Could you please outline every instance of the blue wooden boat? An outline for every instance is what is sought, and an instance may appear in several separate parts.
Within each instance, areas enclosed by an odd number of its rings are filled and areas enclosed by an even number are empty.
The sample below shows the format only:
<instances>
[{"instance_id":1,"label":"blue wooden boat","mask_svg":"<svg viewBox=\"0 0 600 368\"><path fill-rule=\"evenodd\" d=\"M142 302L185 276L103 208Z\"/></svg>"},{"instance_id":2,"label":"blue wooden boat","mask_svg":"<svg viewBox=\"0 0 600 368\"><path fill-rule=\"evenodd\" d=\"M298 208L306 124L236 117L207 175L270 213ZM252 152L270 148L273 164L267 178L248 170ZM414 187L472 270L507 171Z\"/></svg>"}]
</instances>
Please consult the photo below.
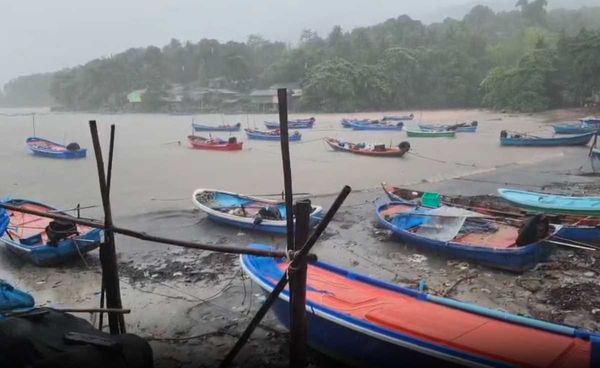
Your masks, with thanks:
<instances>
[{"instance_id":1,"label":"blue wooden boat","mask_svg":"<svg viewBox=\"0 0 600 368\"><path fill-rule=\"evenodd\" d=\"M47 218L18 212L9 211L10 221L7 231L0 241L5 247L17 255L39 266L54 265L88 252L100 246L102 230L68 223L57 222ZM47 205L41 203L23 199L7 199L2 202L13 206L45 212L51 212L66 215L67 214Z\"/></svg>"},{"instance_id":2,"label":"blue wooden boat","mask_svg":"<svg viewBox=\"0 0 600 368\"><path fill-rule=\"evenodd\" d=\"M26 143L33 154L37 156L62 159L72 159L85 158L87 153L86 149L81 147L76 143L71 143L66 146L44 139L36 137L28 137Z\"/></svg>"},{"instance_id":3,"label":"blue wooden boat","mask_svg":"<svg viewBox=\"0 0 600 368\"><path fill-rule=\"evenodd\" d=\"M240 131L241 127L241 123L239 122L233 125L226 125L212 126L204 124L193 122L192 127L194 131L199 132L220 131L231 132Z\"/></svg>"},{"instance_id":4,"label":"blue wooden boat","mask_svg":"<svg viewBox=\"0 0 600 368\"><path fill-rule=\"evenodd\" d=\"M553 127L555 134L583 134L591 132L595 132L598 131L598 127L581 122L577 123L558 123L553 125Z\"/></svg>"},{"instance_id":5,"label":"blue wooden boat","mask_svg":"<svg viewBox=\"0 0 600 368\"><path fill-rule=\"evenodd\" d=\"M209 218L215 222L240 228L264 232L274 234L287 234L286 209L285 203L272 200L223 191L206 189L198 189L193 194L192 201L198 208L207 214ZM310 217L312 226L316 225L319 221L322 208L318 206L312 206L312 211Z\"/></svg>"},{"instance_id":6,"label":"blue wooden boat","mask_svg":"<svg viewBox=\"0 0 600 368\"><path fill-rule=\"evenodd\" d=\"M527 209L536 212L559 214L570 214L592 216L596 216L600 215L600 197L582 196L568 196L552 194L532 192L519 190L499 188L498 192L502 198L519 207Z\"/></svg>"},{"instance_id":7,"label":"blue wooden boat","mask_svg":"<svg viewBox=\"0 0 600 368\"><path fill-rule=\"evenodd\" d=\"M345 128L352 128L352 123L364 124L368 124L372 121L368 119L342 119L341 122L342 127Z\"/></svg>"},{"instance_id":8,"label":"blue wooden boat","mask_svg":"<svg viewBox=\"0 0 600 368\"><path fill-rule=\"evenodd\" d=\"M575 327L551 323L434 295L382 281L323 262L310 262L308 266L306 303L308 331L308 345L349 365L359 367L503 367L595 367L599 365L600 335ZM286 260L244 255L239 258L244 271L265 293L270 293L287 270ZM290 327L290 292L286 287L274 303L272 310L283 325ZM253 243L252 247L270 249Z\"/></svg>"},{"instance_id":9,"label":"blue wooden boat","mask_svg":"<svg viewBox=\"0 0 600 368\"><path fill-rule=\"evenodd\" d=\"M3 280L0 280L0 319L2 319L4 314L23 312L27 311L33 308L35 304L34 298L29 294L14 287L10 284Z\"/></svg>"},{"instance_id":10,"label":"blue wooden boat","mask_svg":"<svg viewBox=\"0 0 600 368\"><path fill-rule=\"evenodd\" d=\"M248 139L259 140L280 141L281 139L280 130L263 131L250 129L245 129ZM288 138L290 142L295 141L300 141L302 136L297 130L291 134L290 133Z\"/></svg>"},{"instance_id":11,"label":"blue wooden boat","mask_svg":"<svg viewBox=\"0 0 600 368\"><path fill-rule=\"evenodd\" d=\"M304 119L288 120L288 129L312 129L315 122L315 117L310 117L312 118ZM280 122L275 122L265 121L264 123L267 129L278 130L280 127Z\"/></svg>"},{"instance_id":12,"label":"blue wooden boat","mask_svg":"<svg viewBox=\"0 0 600 368\"><path fill-rule=\"evenodd\" d=\"M428 124L419 124L419 128L423 130L449 131L462 132L469 132L473 133L477 131L477 127L478 125L477 121L474 121L470 123L444 124L440 125Z\"/></svg>"},{"instance_id":13,"label":"blue wooden boat","mask_svg":"<svg viewBox=\"0 0 600 368\"><path fill-rule=\"evenodd\" d=\"M389 115L383 116L383 121L398 121L411 120L414 118L414 114L410 113L412 114L406 115Z\"/></svg>"},{"instance_id":14,"label":"blue wooden boat","mask_svg":"<svg viewBox=\"0 0 600 368\"><path fill-rule=\"evenodd\" d=\"M552 248L544 242L544 238L530 244L517 244L519 228L511 225L496 223L477 217L472 218L459 215L440 215L438 211L400 202L393 202L377 206L376 217L380 224L391 231L396 238L421 250L439 253L451 257L475 262L496 268L514 272L524 272L547 258Z\"/></svg>"},{"instance_id":15,"label":"blue wooden boat","mask_svg":"<svg viewBox=\"0 0 600 368\"><path fill-rule=\"evenodd\" d=\"M597 117L590 116L580 119L580 121L586 124L591 125L595 125L600 126L600 117Z\"/></svg>"},{"instance_id":16,"label":"blue wooden boat","mask_svg":"<svg viewBox=\"0 0 600 368\"><path fill-rule=\"evenodd\" d=\"M529 134L513 133L509 133L503 130L500 136L500 144L503 146L572 146L587 145L595 133L593 132L577 135L550 138L546 138L528 135Z\"/></svg>"},{"instance_id":17,"label":"blue wooden boat","mask_svg":"<svg viewBox=\"0 0 600 368\"><path fill-rule=\"evenodd\" d=\"M9 216L7 211L2 208L0 208L0 237L3 236L8 227L10 220Z\"/></svg>"},{"instance_id":18,"label":"blue wooden boat","mask_svg":"<svg viewBox=\"0 0 600 368\"><path fill-rule=\"evenodd\" d=\"M364 130L383 131L401 131L405 125L402 121L396 122L387 122L371 121L367 123L359 122L350 122L349 125L354 130L366 131Z\"/></svg>"}]
</instances>

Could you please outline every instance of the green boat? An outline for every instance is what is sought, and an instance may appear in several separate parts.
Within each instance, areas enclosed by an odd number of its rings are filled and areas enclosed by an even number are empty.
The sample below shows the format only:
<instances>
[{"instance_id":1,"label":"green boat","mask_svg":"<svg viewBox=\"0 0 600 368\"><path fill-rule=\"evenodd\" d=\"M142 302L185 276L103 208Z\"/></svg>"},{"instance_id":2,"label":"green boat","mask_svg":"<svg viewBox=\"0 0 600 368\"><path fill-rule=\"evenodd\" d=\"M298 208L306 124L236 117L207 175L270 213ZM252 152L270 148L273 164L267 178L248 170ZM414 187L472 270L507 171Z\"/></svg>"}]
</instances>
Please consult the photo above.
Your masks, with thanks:
<instances>
[{"instance_id":1,"label":"green boat","mask_svg":"<svg viewBox=\"0 0 600 368\"><path fill-rule=\"evenodd\" d=\"M455 131L446 131L434 130L412 129L406 129L407 136L410 137L455 137Z\"/></svg>"}]
</instances>

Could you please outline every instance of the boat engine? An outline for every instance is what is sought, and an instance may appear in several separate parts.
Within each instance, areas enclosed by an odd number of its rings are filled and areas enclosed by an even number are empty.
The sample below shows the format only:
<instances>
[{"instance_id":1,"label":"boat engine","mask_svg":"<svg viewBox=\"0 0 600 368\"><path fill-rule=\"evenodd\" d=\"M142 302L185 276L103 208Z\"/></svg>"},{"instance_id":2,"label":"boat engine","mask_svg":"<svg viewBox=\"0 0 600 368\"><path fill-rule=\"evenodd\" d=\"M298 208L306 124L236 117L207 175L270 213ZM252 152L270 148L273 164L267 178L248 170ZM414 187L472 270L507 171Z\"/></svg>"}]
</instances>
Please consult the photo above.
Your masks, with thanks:
<instances>
[{"instance_id":1,"label":"boat engine","mask_svg":"<svg viewBox=\"0 0 600 368\"><path fill-rule=\"evenodd\" d=\"M60 241L68 238L73 235L78 235L79 233L76 224L72 222L66 221L54 220L48 224L45 230L48 237L48 241L47 244L51 246L57 246Z\"/></svg>"},{"instance_id":2,"label":"boat engine","mask_svg":"<svg viewBox=\"0 0 600 368\"><path fill-rule=\"evenodd\" d=\"M234 137L229 137L228 142L229 144L233 144L237 143L237 138L233 136Z\"/></svg>"},{"instance_id":3,"label":"boat engine","mask_svg":"<svg viewBox=\"0 0 600 368\"><path fill-rule=\"evenodd\" d=\"M69 151L79 151L81 148L79 144L75 142L74 142L67 144L66 149Z\"/></svg>"},{"instance_id":4,"label":"boat engine","mask_svg":"<svg viewBox=\"0 0 600 368\"><path fill-rule=\"evenodd\" d=\"M533 243L545 238L549 235L550 231L550 223L548 217L542 214L538 214L526 220L519 230L518 235L516 241L516 246L521 246Z\"/></svg>"},{"instance_id":5,"label":"boat engine","mask_svg":"<svg viewBox=\"0 0 600 368\"><path fill-rule=\"evenodd\" d=\"M411 146L409 142L407 141L402 141L398 146L399 149L403 151L408 152L410 150Z\"/></svg>"},{"instance_id":6,"label":"boat engine","mask_svg":"<svg viewBox=\"0 0 600 368\"><path fill-rule=\"evenodd\" d=\"M508 136L508 132L506 130L502 130L500 133L500 137L503 138L507 138Z\"/></svg>"}]
</instances>

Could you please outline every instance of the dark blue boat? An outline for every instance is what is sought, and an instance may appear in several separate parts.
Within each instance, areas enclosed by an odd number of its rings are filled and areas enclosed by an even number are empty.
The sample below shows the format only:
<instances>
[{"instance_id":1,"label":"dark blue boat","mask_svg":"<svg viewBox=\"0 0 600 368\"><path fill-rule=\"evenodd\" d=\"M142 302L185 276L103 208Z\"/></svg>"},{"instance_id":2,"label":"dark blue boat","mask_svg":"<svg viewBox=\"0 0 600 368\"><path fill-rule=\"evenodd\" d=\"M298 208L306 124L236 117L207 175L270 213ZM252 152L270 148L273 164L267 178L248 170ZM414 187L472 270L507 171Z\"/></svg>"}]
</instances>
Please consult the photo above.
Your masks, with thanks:
<instances>
[{"instance_id":1,"label":"dark blue boat","mask_svg":"<svg viewBox=\"0 0 600 368\"><path fill-rule=\"evenodd\" d=\"M35 302L33 297L29 294L13 287L12 285L3 280L0 280L0 319L3 318L2 314L10 313L23 312L29 310L34 307Z\"/></svg>"},{"instance_id":2,"label":"dark blue boat","mask_svg":"<svg viewBox=\"0 0 600 368\"><path fill-rule=\"evenodd\" d=\"M263 131L250 129L244 129L249 139L257 140L280 141L281 139L280 130ZM289 134L289 142L296 141L300 141L302 136L297 130L293 134Z\"/></svg>"},{"instance_id":3,"label":"dark blue boat","mask_svg":"<svg viewBox=\"0 0 600 368\"><path fill-rule=\"evenodd\" d=\"M495 224L482 218L476 218L460 223L458 214L456 217L439 215L431 210L400 202L391 202L377 207L376 216L379 223L393 233L396 238L421 250L440 253L450 257L476 262L495 268L516 272L524 272L547 258L552 248L544 242L545 238L530 244L517 245L516 242L519 231L518 227L502 224Z\"/></svg>"},{"instance_id":4,"label":"dark blue boat","mask_svg":"<svg viewBox=\"0 0 600 368\"><path fill-rule=\"evenodd\" d=\"M371 122L371 120L367 119L342 119L341 122L342 127L345 128L352 128L352 124L354 123L363 124L367 124Z\"/></svg>"},{"instance_id":5,"label":"dark blue boat","mask_svg":"<svg viewBox=\"0 0 600 368\"><path fill-rule=\"evenodd\" d=\"M387 122L371 121L367 123L357 122L353 122L349 123L350 127L354 130L358 130L365 131L363 130L385 131L399 131L403 129L404 125L403 121L393 122Z\"/></svg>"},{"instance_id":6,"label":"dark blue boat","mask_svg":"<svg viewBox=\"0 0 600 368\"><path fill-rule=\"evenodd\" d=\"M313 348L352 366L363 367L524 367L594 367L600 364L600 334L569 326L551 323L455 300L436 296L368 277L324 262L310 262L307 271L306 313L308 328L308 344ZM266 293L270 293L287 270L286 260L243 255L240 260L243 271ZM289 328L290 322L289 290L285 288L272 306L272 310L283 325ZM536 344L535 349L523 346L527 342ZM252 247L270 249L253 243Z\"/></svg>"},{"instance_id":7,"label":"dark blue boat","mask_svg":"<svg viewBox=\"0 0 600 368\"><path fill-rule=\"evenodd\" d=\"M297 119L288 121L288 129L312 129L316 119L312 117L307 119ZM276 130L280 128L280 122L275 122L265 121L264 123L267 129Z\"/></svg>"},{"instance_id":8,"label":"dark blue boat","mask_svg":"<svg viewBox=\"0 0 600 368\"><path fill-rule=\"evenodd\" d=\"M598 127L581 122L577 123L558 123L553 125L554 130L556 134L583 134L591 132L595 132L598 131Z\"/></svg>"},{"instance_id":9,"label":"dark blue boat","mask_svg":"<svg viewBox=\"0 0 600 368\"><path fill-rule=\"evenodd\" d=\"M231 132L240 131L241 127L241 123L239 122L233 125L228 125L212 126L193 122L192 125L193 130L197 132L201 132L202 131L206 132L215 131L220 131Z\"/></svg>"},{"instance_id":10,"label":"dark blue boat","mask_svg":"<svg viewBox=\"0 0 600 368\"><path fill-rule=\"evenodd\" d=\"M546 138L517 133L512 134L502 130L500 137L500 144L503 146L574 146L587 145L591 139L595 134L595 132L591 132L583 134L570 136Z\"/></svg>"},{"instance_id":11,"label":"dark blue boat","mask_svg":"<svg viewBox=\"0 0 600 368\"><path fill-rule=\"evenodd\" d=\"M82 148L76 143L71 143L66 146L44 139L36 137L27 138L26 143L34 155L43 157L63 159L72 159L85 158L87 153L86 149Z\"/></svg>"},{"instance_id":12,"label":"dark blue boat","mask_svg":"<svg viewBox=\"0 0 600 368\"><path fill-rule=\"evenodd\" d=\"M0 243L17 255L39 266L55 265L81 255L99 247L101 240L102 230L77 225L73 223L57 222L47 218L18 212L8 211L10 218L10 222L4 236L0 238ZM10 205L43 212L50 212L69 216L69 215L45 204L23 199L9 199L2 202Z\"/></svg>"}]
</instances>

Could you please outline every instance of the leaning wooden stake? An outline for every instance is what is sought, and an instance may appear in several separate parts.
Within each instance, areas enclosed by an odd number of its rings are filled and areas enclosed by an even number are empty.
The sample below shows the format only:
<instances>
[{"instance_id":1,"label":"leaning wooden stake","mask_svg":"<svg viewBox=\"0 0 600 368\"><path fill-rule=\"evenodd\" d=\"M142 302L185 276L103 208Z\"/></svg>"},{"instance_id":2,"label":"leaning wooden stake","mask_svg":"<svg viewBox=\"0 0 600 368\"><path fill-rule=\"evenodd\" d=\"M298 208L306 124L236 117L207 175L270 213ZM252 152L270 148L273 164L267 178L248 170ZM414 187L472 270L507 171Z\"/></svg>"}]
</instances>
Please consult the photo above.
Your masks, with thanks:
<instances>
[{"instance_id":1,"label":"leaning wooden stake","mask_svg":"<svg viewBox=\"0 0 600 368\"><path fill-rule=\"evenodd\" d=\"M286 207L287 233L287 250L294 250L294 231L293 202L293 196L291 172L291 167L289 147L288 117L287 104L287 89L283 88L278 89L278 101L280 125L281 147L284 182L284 192Z\"/></svg>"},{"instance_id":2,"label":"leaning wooden stake","mask_svg":"<svg viewBox=\"0 0 600 368\"><path fill-rule=\"evenodd\" d=\"M293 267L289 265L288 270L290 297L290 341L289 364L291 368L301 368L306 366L307 360L307 331L306 304L307 260L303 257L297 261L298 265ZM307 241L310 230L310 215L312 208L310 200L307 199L296 202L295 250L299 251L301 246Z\"/></svg>"},{"instance_id":3,"label":"leaning wooden stake","mask_svg":"<svg viewBox=\"0 0 600 368\"><path fill-rule=\"evenodd\" d=\"M255 315L246 329L220 365L220 367L225 367L229 366L246 342L254 330L267 313L269 309L276 300L287 284L288 280L287 273L285 273ZM290 263L288 267L297 268L302 259L305 258L327 226L344 201L351 191L350 186L345 186L336 199L309 239L300 250L294 253L293 259Z\"/></svg>"},{"instance_id":4,"label":"leaning wooden stake","mask_svg":"<svg viewBox=\"0 0 600 368\"><path fill-rule=\"evenodd\" d=\"M106 304L107 308L111 308L122 309L118 271L114 236L110 200L105 173L104 164L98 133L96 121L93 120L89 122L96 160L101 194L105 220L104 242L100 248L100 258L102 269L102 283L104 284L106 295ZM118 315L109 312L108 317L110 334L117 334L126 332L124 320L122 313Z\"/></svg>"}]
</instances>

